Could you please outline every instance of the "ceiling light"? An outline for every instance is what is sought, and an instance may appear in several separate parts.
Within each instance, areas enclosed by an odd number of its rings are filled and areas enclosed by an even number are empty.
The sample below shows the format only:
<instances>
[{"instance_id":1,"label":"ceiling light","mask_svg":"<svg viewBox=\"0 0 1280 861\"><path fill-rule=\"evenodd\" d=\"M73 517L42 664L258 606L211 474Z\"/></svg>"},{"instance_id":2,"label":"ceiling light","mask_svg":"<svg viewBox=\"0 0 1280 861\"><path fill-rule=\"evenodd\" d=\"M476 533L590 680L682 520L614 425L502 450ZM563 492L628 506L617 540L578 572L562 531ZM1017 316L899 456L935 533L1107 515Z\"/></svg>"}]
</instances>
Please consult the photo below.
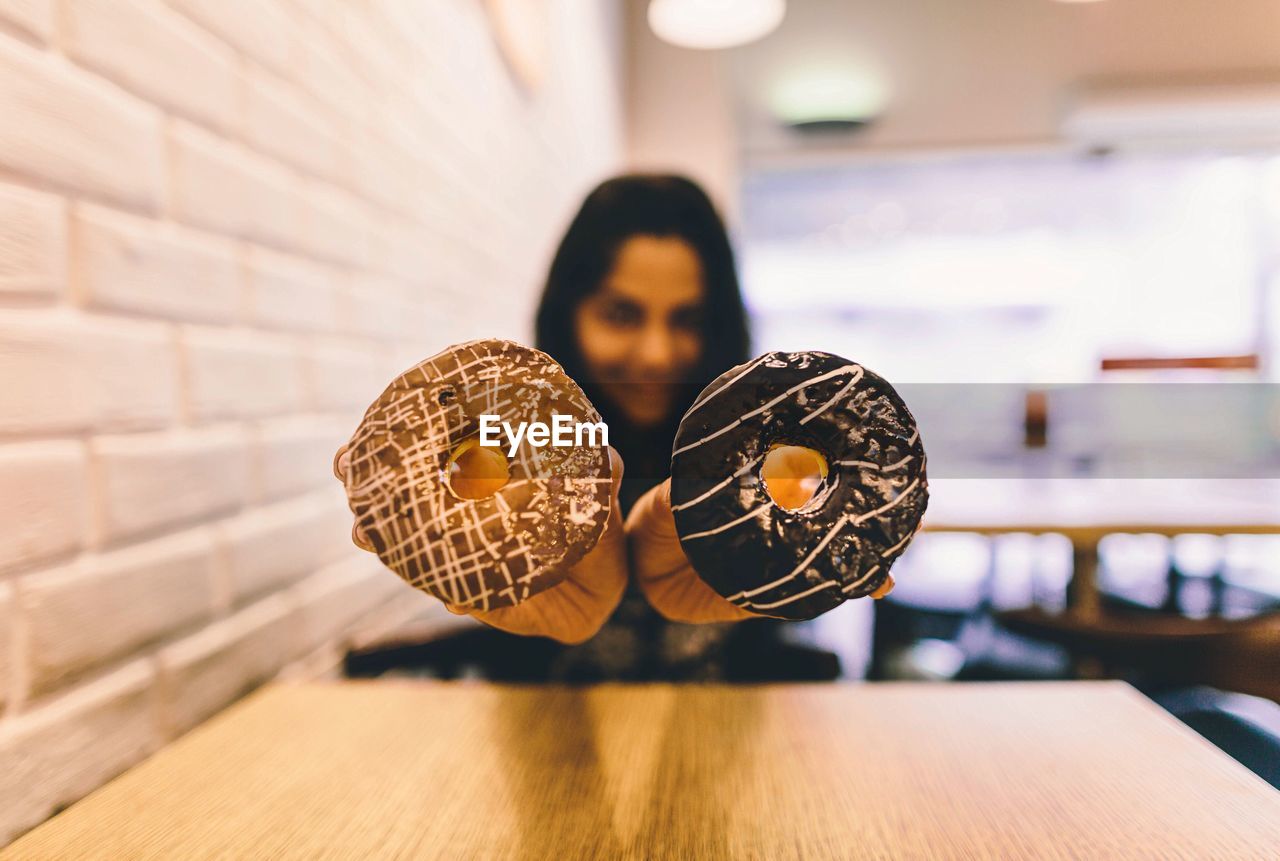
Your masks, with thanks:
<instances>
[{"instance_id":1,"label":"ceiling light","mask_svg":"<svg viewBox=\"0 0 1280 861\"><path fill-rule=\"evenodd\" d=\"M770 88L768 98L770 110L776 119L785 125L798 129L831 129L860 127L877 118L887 106L888 90L882 78L875 72L859 69L814 68L794 71L778 80Z\"/></svg>"},{"instance_id":2,"label":"ceiling light","mask_svg":"<svg viewBox=\"0 0 1280 861\"><path fill-rule=\"evenodd\" d=\"M785 0L652 0L648 8L648 22L654 33L663 40L679 47L699 49L720 49L744 45L764 37L776 29L783 19L786 7Z\"/></svg>"}]
</instances>

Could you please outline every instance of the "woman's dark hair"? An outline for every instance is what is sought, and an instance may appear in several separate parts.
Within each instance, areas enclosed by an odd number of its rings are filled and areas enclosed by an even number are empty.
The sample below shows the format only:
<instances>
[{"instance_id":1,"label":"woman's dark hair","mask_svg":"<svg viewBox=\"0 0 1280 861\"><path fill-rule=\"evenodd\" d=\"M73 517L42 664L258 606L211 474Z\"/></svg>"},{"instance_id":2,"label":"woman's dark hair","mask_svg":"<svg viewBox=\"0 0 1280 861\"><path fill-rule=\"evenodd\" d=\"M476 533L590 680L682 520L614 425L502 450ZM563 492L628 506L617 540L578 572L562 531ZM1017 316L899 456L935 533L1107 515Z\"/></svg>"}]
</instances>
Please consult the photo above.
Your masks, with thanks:
<instances>
[{"instance_id":1,"label":"woman's dark hair","mask_svg":"<svg viewBox=\"0 0 1280 861\"><path fill-rule=\"evenodd\" d=\"M612 427L623 420L602 400L588 373L579 350L574 321L578 305L598 289L614 265L618 251L629 238L638 235L683 238L696 252L701 262L705 287L701 358L684 383L668 433L703 388L725 370L748 359L749 345L747 323L733 253L725 226L706 193L692 180L675 174L628 174L605 180L589 194L569 226L553 259L536 318L536 346L556 359L573 379L579 382Z\"/></svg>"}]
</instances>

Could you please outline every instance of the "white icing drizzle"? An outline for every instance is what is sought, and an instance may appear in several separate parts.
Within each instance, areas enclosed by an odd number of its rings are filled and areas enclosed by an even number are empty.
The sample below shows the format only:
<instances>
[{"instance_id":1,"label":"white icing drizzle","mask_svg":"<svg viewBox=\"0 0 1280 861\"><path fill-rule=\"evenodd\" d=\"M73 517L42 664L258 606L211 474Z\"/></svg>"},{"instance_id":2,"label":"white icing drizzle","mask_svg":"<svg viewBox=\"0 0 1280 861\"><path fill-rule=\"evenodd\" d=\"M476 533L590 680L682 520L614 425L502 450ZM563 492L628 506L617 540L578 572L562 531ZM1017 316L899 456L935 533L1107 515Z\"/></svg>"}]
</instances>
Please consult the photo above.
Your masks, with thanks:
<instances>
[{"instance_id":1,"label":"white icing drizzle","mask_svg":"<svg viewBox=\"0 0 1280 861\"><path fill-rule=\"evenodd\" d=\"M842 591L850 592L855 590L862 585L874 575L874 573L880 570L881 566L878 563L869 569L858 579L849 583L842 587Z\"/></svg>"},{"instance_id":2,"label":"white icing drizzle","mask_svg":"<svg viewBox=\"0 0 1280 861\"><path fill-rule=\"evenodd\" d=\"M746 599L763 592L768 591L791 580L810 564L816 556L838 533L849 521L848 515L842 515L833 525L821 541L787 574L771 582L750 590L745 590L733 596L728 600Z\"/></svg>"},{"instance_id":3,"label":"white icing drizzle","mask_svg":"<svg viewBox=\"0 0 1280 861\"><path fill-rule=\"evenodd\" d=\"M882 472L894 471L900 468L913 458L913 455L907 455L899 461L883 466L868 461L852 460L840 460L835 462L840 465L853 466L876 470Z\"/></svg>"},{"instance_id":4,"label":"white icing drizzle","mask_svg":"<svg viewBox=\"0 0 1280 861\"><path fill-rule=\"evenodd\" d=\"M881 552L881 557L886 557L903 547L913 536L915 532L909 532L906 536L892 546L886 549Z\"/></svg>"},{"instance_id":5,"label":"white icing drizzle","mask_svg":"<svg viewBox=\"0 0 1280 861\"><path fill-rule=\"evenodd\" d=\"M723 385L719 387L704 398L697 400L689 409L685 415L691 414L713 398L725 390L763 362L768 357L768 353L748 363L742 371L731 378Z\"/></svg>"},{"instance_id":6,"label":"white icing drizzle","mask_svg":"<svg viewBox=\"0 0 1280 861\"><path fill-rule=\"evenodd\" d=\"M683 536L681 539L686 541L704 537L720 533L749 520L759 515L772 507L774 504L770 501L756 509L740 517L712 529Z\"/></svg>"},{"instance_id":7,"label":"white icing drizzle","mask_svg":"<svg viewBox=\"0 0 1280 861\"><path fill-rule=\"evenodd\" d=\"M843 396L861 380L864 375L863 369L859 367L856 375L842 388L833 396L816 410L809 412L799 420L799 424L803 425L823 412Z\"/></svg>"},{"instance_id":8,"label":"white icing drizzle","mask_svg":"<svg viewBox=\"0 0 1280 861\"><path fill-rule=\"evenodd\" d=\"M744 591L732 596L729 600L747 599L757 594L777 587L793 579L810 564L812 560L835 536L845 525L857 525L889 510L905 499L919 482L917 477L894 499L878 508L853 518L844 515L838 519L822 540L791 572L772 582L748 591ZM854 585L864 583L870 572L858 580Z\"/></svg>"},{"instance_id":9,"label":"white icing drizzle","mask_svg":"<svg viewBox=\"0 0 1280 861\"><path fill-rule=\"evenodd\" d=\"M797 594L777 601L765 604L760 604L752 602L746 602L747 606L757 610L763 610L775 608L802 599L820 591L837 586L837 582L828 580L803 592Z\"/></svg>"},{"instance_id":10,"label":"white icing drizzle","mask_svg":"<svg viewBox=\"0 0 1280 861\"><path fill-rule=\"evenodd\" d=\"M759 407L742 415L731 423L708 435L694 442L681 447L673 452L673 457L682 453L693 449L730 431L741 424L746 420L762 413L794 394L798 391L816 383L853 371L861 375L862 367L856 364L849 364L809 379L792 387Z\"/></svg>"},{"instance_id":11,"label":"white icing drizzle","mask_svg":"<svg viewBox=\"0 0 1280 861\"><path fill-rule=\"evenodd\" d=\"M756 458L749 461L732 474L703 493L696 497L683 503L671 506L674 512L689 508L707 499L749 471L760 462L761 458Z\"/></svg>"}]
</instances>

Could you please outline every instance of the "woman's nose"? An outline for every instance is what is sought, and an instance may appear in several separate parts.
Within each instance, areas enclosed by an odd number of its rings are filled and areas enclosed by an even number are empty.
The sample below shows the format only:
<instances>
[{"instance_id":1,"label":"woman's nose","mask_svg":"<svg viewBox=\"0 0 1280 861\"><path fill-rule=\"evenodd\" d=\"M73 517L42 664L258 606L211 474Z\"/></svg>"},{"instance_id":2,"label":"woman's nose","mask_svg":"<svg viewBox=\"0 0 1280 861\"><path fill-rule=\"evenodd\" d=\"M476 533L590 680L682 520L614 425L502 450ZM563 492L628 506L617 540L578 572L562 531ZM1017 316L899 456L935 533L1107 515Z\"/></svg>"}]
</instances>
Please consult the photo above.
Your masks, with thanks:
<instances>
[{"instance_id":1,"label":"woman's nose","mask_svg":"<svg viewBox=\"0 0 1280 861\"><path fill-rule=\"evenodd\" d=\"M642 332L635 356L637 363L643 370L653 373L664 373L671 370L675 362L674 342L669 330L663 324L647 325Z\"/></svg>"}]
</instances>

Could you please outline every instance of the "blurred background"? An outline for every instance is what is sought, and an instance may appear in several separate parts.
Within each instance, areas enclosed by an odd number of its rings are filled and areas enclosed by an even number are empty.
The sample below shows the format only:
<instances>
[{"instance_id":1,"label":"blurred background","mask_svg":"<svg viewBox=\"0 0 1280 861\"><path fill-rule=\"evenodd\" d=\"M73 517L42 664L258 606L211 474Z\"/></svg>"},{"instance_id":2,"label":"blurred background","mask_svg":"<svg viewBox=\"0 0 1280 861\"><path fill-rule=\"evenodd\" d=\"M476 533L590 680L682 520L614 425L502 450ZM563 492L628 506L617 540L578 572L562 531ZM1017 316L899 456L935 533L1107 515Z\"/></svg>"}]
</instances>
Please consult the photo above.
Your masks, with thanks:
<instances>
[{"instance_id":1,"label":"blurred background","mask_svg":"<svg viewBox=\"0 0 1280 861\"><path fill-rule=\"evenodd\" d=\"M1280 782L1280 481L1280 415L1273 398L1280 330L1280 4L1272 0L972 0L820 0L651 3L641 0L0 0L0 845L270 679L355 675L485 676L483 666L432 664L421 648L475 624L405 585L349 542L351 518L329 462L372 398L395 373L451 343L488 335L531 341L532 317L554 245L588 189L620 170L680 171L705 185L731 228L757 351L820 348L852 357L898 384L920 421L934 479L926 530L894 569L898 590L787 629L790 641L826 659L831 680L1128 678L1273 783Z\"/></svg>"}]
</instances>

